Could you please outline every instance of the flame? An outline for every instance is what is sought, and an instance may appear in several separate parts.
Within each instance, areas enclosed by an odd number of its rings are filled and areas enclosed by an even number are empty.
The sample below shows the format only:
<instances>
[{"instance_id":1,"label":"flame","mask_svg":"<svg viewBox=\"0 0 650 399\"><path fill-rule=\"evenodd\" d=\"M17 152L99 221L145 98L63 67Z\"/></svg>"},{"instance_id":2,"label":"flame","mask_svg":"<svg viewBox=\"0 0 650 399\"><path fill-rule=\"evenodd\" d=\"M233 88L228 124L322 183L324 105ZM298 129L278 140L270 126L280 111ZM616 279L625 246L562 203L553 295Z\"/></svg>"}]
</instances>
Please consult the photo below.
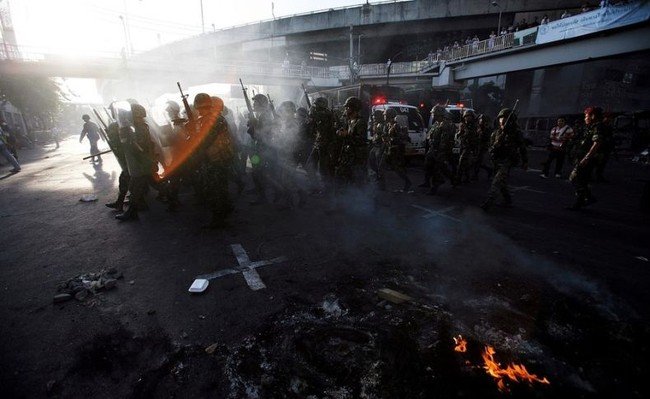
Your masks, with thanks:
<instances>
[{"instance_id":1,"label":"flame","mask_svg":"<svg viewBox=\"0 0 650 399\"><path fill-rule=\"evenodd\" d=\"M503 379L506 377L515 382L526 381L530 384L537 382L544 384L551 384L546 377L540 379L537 375L529 373L524 365L512 364L508 365L504 370L494 359L495 352L494 348L490 346L486 346L482 357L485 363L484 368L486 372L497 380L497 386L499 390L503 392L508 390Z\"/></svg>"},{"instance_id":2,"label":"flame","mask_svg":"<svg viewBox=\"0 0 650 399\"><path fill-rule=\"evenodd\" d=\"M201 124L196 121L192 124L186 125L187 133L190 132L188 140L180 141L173 150L173 158L171 164L166 166L163 175L154 176L158 182L163 180L174 174L174 172L184 165L187 160L196 152L203 141L207 136L210 130L221 114L223 110L223 103L216 104L209 114L201 118L206 118L206 122ZM200 117L197 115L197 119Z\"/></svg>"},{"instance_id":3,"label":"flame","mask_svg":"<svg viewBox=\"0 0 650 399\"><path fill-rule=\"evenodd\" d=\"M453 337L454 342L456 345L454 349L456 352L460 352L463 353L467 351L467 340L463 339L462 335L458 335L458 337Z\"/></svg>"}]
</instances>

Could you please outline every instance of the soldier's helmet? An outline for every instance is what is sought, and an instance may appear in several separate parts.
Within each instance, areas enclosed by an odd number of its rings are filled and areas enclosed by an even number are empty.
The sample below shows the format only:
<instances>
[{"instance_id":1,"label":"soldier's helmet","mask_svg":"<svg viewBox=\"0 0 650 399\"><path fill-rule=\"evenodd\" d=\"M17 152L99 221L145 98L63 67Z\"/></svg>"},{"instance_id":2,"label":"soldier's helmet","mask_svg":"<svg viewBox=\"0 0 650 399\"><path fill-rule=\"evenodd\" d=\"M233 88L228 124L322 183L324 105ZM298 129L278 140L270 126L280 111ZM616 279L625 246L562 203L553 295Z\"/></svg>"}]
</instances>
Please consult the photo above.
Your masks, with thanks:
<instances>
[{"instance_id":1,"label":"soldier's helmet","mask_svg":"<svg viewBox=\"0 0 650 399\"><path fill-rule=\"evenodd\" d=\"M296 116L301 119L305 119L308 117L309 113L307 109L303 107L299 107L296 111Z\"/></svg>"},{"instance_id":2,"label":"soldier's helmet","mask_svg":"<svg viewBox=\"0 0 650 399\"><path fill-rule=\"evenodd\" d=\"M206 93L198 93L195 97L193 102L194 108L198 109L204 107L212 107L212 98Z\"/></svg>"},{"instance_id":3,"label":"soldier's helmet","mask_svg":"<svg viewBox=\"0 0 650 399\"><path fill-rule=\"evenodd\" d=\"M180 108L179 104L174 101L167 101L165 110L170 113L178 113L180 112Z\"/></svg>"},{"instance_id":4,"label":"soldier's helmet","mask_svg":"<svg viewBox=\"0 0 650 399\"><path fill-rule=\"evenodd\" d=\"M220 97L216 96L211 96L212 103L213 104L211 105L217 109L219 109L223 110L225 107L223 100Z\"/></svg>"},{"instance_id":5,"label":"soldier's helmet","mask_svg":"<svg viewBox=\"0 0 650 399\"><path fill-rule=\"evenodd\" d=\"M82 120L86 121L86 122L90 120L90 119L89 115L85 114L83 115L82 116Z\"/></svg>"},{"instance_id":6,"label":"soldier's helmet","mask_svg":"<svg viewBox=\"0 0 650 399\"><path fill-rule=\"evenodd\" d=\"M315 107L323 108L327 108L328 104L328 102L326 98L324 97L319 97L315 99L314 104Z\"/></svg>"},{"instance_id":7,"label":"soldier's helmet","mask_svg":"<svg viewBox=\"0 0 650 399\"><path fill-rule=\"evenodd\" d=\"M268 100L268 99L265 95L261 94L256 94L253 98L253 104L258 106L267 107L269 103Z\"/></svg>"},{"instance_id":8,"label":"soldier's helmet","mask_svg":"<svg viewBox=\"0 0 650 399\"><path fill-rule=\"evenodd\" d=\"M362 103L360 99L356 97L352 96L347 98L344 104L344 107L350 108L351 110L360 111L362 107Z\"/></svg>"},{"instance_id":9,"label":"soldier's helmet","mask_svg":"<svg viewBox=\"0 0 650 399\"><path fill-rule=\"evenodd\" d=\"M465 109L463 113L463 118L470 116L475 119L476 117L476 115L474 111L469 109Z\"/></svg>"},{"instance_id":10,"label":"soldier's helmet","mask_svg":"<svg viewBox=\"0 0 650 399\"><path fill-rule=\"evenodd\" d=\"M131 106L131 110L133 118L142 118L146 117L146 110L142 105L138 104L132 104Z\"/></svg>"},{"instance_id":11,"label":"soldier's helmet","mask_svg":"<svg viewBox=\"0 0 650 399\"><path fill-rule=\"evenodd\" d=\"M513 111L509 108L505 108L501 109L497 116L497 119L502 118L502 117L507 118L511 115Z\"/></svg>"},{"instance_id":12,"label":"soldier's helmet","mask_svg":"<svg viewBox=\"0 0 650 399\"><path fill-rule=\"evenodd\" d=\"M390 121L392 121L397 115L397 113L395 109L393 108L387 108L384 112L384 114L385 120Z\"/></svg>"},{"instance_id":13,"label":"soldier's helmet","mask_svg":"<svg viewBox=\"0 0 650 399\"><path fill-rule=\"evenodd\" d=\"M447 112L444 106L442 105L435 105L432 109L432 111L431 111L434 116L446 116Z\"/></svg>"},{"instance_id":14,"label":"soldier's helmet","mask_svg":"<svg viewBox=\"0 0 650 399\"><path fill-rule=\"evenodd\" d=\"M296 112L296 104L291 101L284 101L279 105L278 110L281 113L287 115L294 115Z\"/></svg>"}]
</instances>

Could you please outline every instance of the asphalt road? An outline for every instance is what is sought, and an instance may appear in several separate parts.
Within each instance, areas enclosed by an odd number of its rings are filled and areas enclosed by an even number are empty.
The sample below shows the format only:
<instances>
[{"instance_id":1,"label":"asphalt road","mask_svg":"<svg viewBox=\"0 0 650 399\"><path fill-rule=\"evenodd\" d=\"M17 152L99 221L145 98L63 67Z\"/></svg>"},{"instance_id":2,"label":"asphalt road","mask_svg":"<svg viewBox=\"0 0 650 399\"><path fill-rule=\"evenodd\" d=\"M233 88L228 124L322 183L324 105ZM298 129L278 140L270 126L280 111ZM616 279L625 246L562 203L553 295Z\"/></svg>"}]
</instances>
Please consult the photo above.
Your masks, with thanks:
<instances>
[{"instance_id":1,"label":"asphalt road","mask_svg":"<svg viewBox=\"0 0 650 399\"><path fill-rule=\"evenodd\" d=\"M390 192L401 184L389 173L388 191L378 194L376 208L367 192L350 193L343 199L344 209L332 212L326 198L311 198L306 207L280 211L273 205L249 206L247 194L236 198L236 211L227 228L215 231L200 229L210 216L186 191L180 212L170 213L149 194L150 209L136 222L120 223L104 205L115 198L119 165L109 154L99 166L80 159L87 154L87 144L78 144L72 137L57 150L50 145L20 152L23 171L11 176L7 165L0 167L0 293L0 383L4 397L346 397L477 397L499 397L496 380L483 371L480 351L486 344L494 347L504 363L524 363L530 371L547 377L551 384L507 382L513 397L555 397L567 393L577 397L647 397L648 347L649 219L637 210L645 171L627 160L613 161L606 175L610 182L593 187L599 202L579 213L563 209L574 200L571 185L564 179L541 179L537 170L514 170L510 180L516 206L484 212L478 208L489 186L483 174L478 182L455 189L444 185L436 196ZM60 284L76 276L112 268L124 274L115 287L81 301L52 302ZM253 290L240 271L213 279L204 294L192 295L187 290L196 276L239 267L232 245L240 245L252 262L274 259L278 262L254 269L265 288ZM384 287L410 295L414 301L395 305L376 295ZM452 337L461 334L470 342L466 359L454 351ZM545 153L531 150L531 168L538 168ZM416 164L408 172L415 184L423 178ZM80 202L83 194L97 194L98 202ZM246 276L255 285L254 272Z\"/></svg>"}]
</instances>

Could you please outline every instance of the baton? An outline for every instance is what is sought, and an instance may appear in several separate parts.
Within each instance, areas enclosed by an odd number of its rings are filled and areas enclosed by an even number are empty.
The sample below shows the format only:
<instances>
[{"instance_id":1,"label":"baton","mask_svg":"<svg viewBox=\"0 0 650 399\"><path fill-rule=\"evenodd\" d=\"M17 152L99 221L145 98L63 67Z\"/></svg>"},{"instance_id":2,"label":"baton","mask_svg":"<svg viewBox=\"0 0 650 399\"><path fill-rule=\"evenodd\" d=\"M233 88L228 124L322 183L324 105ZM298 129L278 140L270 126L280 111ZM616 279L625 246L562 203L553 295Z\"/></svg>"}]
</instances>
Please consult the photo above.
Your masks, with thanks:
<instances>
[{"instance_id":1,"label":"baton","mask_svg":"<svg viewBox=\"0 0 650 399\"><path fill-rule=\"evenodd\" d=\"M93 157L105 154L110 153L113 151L111 150L107 150L82 158L82 160L86 160Z\"/></svg>"}]
</instances>

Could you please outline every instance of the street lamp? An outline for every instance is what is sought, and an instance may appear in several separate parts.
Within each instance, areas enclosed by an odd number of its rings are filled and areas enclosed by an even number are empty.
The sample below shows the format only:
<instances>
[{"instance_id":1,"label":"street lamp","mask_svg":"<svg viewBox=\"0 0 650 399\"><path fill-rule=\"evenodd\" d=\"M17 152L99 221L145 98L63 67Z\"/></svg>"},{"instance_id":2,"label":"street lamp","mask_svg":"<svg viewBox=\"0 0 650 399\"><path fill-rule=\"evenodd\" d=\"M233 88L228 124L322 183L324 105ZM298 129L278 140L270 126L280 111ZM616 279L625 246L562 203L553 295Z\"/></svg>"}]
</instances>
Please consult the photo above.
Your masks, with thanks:
<instances>
[{"instance_id":1,"label":"street lamp","mask_svg":"<svg viewBox=\"0 0 650 399\"><path fill-rule=\"evenodd\" d=\"M496 1L492 1L491 4L492 6L500 8L499 9L498 24L497 35L498 37L501 33L501 28L500 30L501 24L502 9Z\"/></svg>"}]
</instances>

